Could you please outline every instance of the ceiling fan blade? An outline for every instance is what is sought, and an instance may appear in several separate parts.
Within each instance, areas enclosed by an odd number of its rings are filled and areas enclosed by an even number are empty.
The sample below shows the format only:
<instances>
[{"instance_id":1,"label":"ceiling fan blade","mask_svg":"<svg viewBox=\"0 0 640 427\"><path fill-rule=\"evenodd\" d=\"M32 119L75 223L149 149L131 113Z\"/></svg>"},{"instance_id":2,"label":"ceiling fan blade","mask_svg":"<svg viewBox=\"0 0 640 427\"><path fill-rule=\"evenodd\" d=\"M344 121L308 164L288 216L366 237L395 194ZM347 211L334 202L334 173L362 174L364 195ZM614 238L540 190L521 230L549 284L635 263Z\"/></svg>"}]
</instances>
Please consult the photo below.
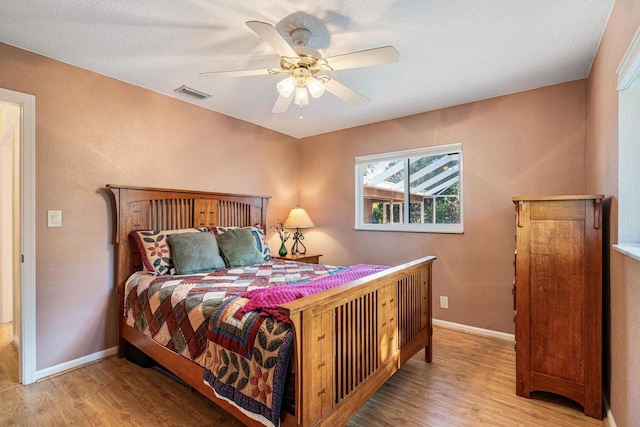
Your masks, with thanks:
<instances>
[{"instance_id":1,"label":"ceiling fan blade","mask_svg":"<svg viewBox=\"0 0 640 427\"><path fill-rule=\"evenodd\" d=\"M370 102L370 99L362 95L350 88L340 83L333 79L330 79L324 83L325 85L325 89L336 96L352 104L357 105L365 105Z\"/></svg>"},{"instance_id":2,"label":"ceiling fan blade","mask_svg":"<svg viewBox=\"0 0 640 427\"><path fill-rule=\"evenodd\" d=\"M254 69L252 70L242 70L224 71L204 72L200 73L201 77L215 76L220 77L229 77L250 76L265 75L274 74L272 69Z\"/></svg>"},{"instance_id":3,"label":"ceiling fan blade","mask_svg":"<svg viewBox=\"0 0 640 427\"><path fill-rule=\"evenodd\" d=\"M293 99L293 95L288 97L284 97L280 94L272 110L272 113L281 113L287 111Z\"/></svg>"},{"instance_id":4,"label":"ceiling fan blade","mask_svg":"<svg viewBox=\"0 0 640 427\"><path fill-rule=\"evenodd\" d=\"M246 24L251 29L268 44L281 56L288 57L298 57L298 55L295 51L280 34L273 25L259 21L247 21Z\"/></svg>"},{"instance_id":5,"label":"ceiling fan blade","mask_svg":"<svg viewBox=\"0 0 640 427\"><path fill-rule=\"evenodd\" d=\"M333 70L340 70L361 67L377 65L397 62L399 58L399 54L397 50L390 46L383 47L360 51L350 53L326 58L324 58Z\"/></svg>"}]
</instances>

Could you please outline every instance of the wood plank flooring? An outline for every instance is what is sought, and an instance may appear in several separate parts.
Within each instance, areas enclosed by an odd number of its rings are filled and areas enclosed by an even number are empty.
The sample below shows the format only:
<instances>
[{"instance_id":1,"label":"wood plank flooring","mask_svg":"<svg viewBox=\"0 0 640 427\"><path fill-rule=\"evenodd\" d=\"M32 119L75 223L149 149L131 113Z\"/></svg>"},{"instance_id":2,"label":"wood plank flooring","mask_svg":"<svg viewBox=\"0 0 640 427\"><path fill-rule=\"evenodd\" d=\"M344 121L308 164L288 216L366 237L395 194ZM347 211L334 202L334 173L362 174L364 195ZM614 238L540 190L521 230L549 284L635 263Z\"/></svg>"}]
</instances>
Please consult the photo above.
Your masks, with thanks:
<instances>
[{"instance_id":1,"label":"wood plank flooring","mask_svg":"<svg viewBox=\"0 0 640 427\"><path fill-rule=\"evenodd\" d=\"M515 356L511 342L440 328L434 328L434 361L430 364L425 363L423 351L415 356L375 394L350 422L349 426L581 426L603 426L604 422L584 416L578 405L554 395L538 394L533 400L515 396ZM194 393L153 369L143 369L122 359L109 358L25 387L17 384L17 354L10 344L10 326L0 324L0 426L237 426L242 425L199 394Z\"/></svg>"},{"instance_id":2,"label":"wood plank flooring","mask_svg":"<svg viewBox=\"0 0 640 427\"><path fill-rule=\"evenodd\" d=\"M7 323L3 324L0 324L0 393L15 387L19 387L18 354L13 346L12 341L13 328L11 323Z\"/></svg>"},{"instance_id":3,"label":"wood plank flooring","mask_svg":"<svg viewBox=\"0 0 640 427\"><path fill-rule=\"evenodd\" d=\"M406 427L421 426L557 426L604 426L603 421L585 416L578 404L559 396L545 393L536 393L534 399L519 398L515 393L515 355L513 342L440 328L434 328L434 344L433 361L430 365L423 362L424 353L420 353L407 362L362 408L351 421L350 426L385 426L394 425Z\"/></svg>"}]
</instances>

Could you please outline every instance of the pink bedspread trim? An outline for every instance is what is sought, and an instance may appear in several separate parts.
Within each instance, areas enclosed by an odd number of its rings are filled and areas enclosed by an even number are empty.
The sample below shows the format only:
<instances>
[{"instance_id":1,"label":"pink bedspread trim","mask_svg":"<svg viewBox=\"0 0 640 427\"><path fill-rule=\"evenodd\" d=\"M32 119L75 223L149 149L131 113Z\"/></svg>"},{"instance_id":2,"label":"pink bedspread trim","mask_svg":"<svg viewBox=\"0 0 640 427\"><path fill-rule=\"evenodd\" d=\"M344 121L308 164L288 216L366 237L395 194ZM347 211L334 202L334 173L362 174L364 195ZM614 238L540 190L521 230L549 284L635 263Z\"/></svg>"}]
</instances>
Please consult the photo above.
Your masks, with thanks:
<instances>
[{"instance_id":1,"label":"pink bedspread trim","mask_svg":"<svg viewBox=\"0 0 640 427\"><path fill-rule=\"evenodd\" d=\"M296 285L285 285L256 289L249 291L243 295L250 300L243 309L244 312L259 310L277 316L277 307L283 304L351 281L388 269L389 267L385 266L362 264L358 264L340 272L319 278L304 284Z\"/></svg>"}]
</instances>

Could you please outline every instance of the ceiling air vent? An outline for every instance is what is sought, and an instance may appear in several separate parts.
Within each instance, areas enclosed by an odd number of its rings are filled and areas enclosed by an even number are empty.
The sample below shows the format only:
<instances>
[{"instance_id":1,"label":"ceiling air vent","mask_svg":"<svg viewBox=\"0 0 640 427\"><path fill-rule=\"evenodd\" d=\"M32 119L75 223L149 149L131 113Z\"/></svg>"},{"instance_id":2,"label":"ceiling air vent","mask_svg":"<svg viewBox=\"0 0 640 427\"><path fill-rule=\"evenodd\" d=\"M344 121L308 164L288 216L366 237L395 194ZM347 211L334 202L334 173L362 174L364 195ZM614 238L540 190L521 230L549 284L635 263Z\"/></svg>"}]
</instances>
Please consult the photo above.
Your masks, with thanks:
<instances>
[{"instance_id":1,"label":"ceiling air vent","mask_svg":"<svg viewBox=\"0 0 640 427\"><path fill-rule=\"evenodd\" d=\"M211 95L186 86L187 85L182 85L182 86L176 89L175 88L175 92L181 93L189 96L194 97L200 100L205 99L211 97Z\"/></svg>"}]
</instances>

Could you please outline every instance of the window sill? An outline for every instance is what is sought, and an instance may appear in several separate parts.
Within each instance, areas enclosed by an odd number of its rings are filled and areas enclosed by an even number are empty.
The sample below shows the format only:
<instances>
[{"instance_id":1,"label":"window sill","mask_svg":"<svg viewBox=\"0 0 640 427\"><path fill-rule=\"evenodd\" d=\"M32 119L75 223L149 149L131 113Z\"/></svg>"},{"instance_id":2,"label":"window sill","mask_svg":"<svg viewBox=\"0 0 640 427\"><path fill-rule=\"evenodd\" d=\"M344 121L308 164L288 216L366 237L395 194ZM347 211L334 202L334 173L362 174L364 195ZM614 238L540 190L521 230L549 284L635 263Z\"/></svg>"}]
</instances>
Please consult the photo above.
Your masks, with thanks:
<instances>
[{"instance_id":1,"label":"window sill","mask_svg":"<svg viewBox=\"0 0 640 427\"><path fill-rule=\"evenodd\" d=\"M613 247L615 250L636 260L640 262L640 244L614 244Z\"/></svg>"},{"instance_id":2,"label":"window sill","mask_svg":"<svg viewBox=\"0 0 640 427\"><path fill-rule=\"evenodd\" d=\"M409 225L403 224L359 224L354 227L355 230L360 231L381 231L404 232L444 233L451 234L463 234L463 228L461 224L431 224L427 225L423 224L413 224Z\"/></svg>"}]
</instances>

